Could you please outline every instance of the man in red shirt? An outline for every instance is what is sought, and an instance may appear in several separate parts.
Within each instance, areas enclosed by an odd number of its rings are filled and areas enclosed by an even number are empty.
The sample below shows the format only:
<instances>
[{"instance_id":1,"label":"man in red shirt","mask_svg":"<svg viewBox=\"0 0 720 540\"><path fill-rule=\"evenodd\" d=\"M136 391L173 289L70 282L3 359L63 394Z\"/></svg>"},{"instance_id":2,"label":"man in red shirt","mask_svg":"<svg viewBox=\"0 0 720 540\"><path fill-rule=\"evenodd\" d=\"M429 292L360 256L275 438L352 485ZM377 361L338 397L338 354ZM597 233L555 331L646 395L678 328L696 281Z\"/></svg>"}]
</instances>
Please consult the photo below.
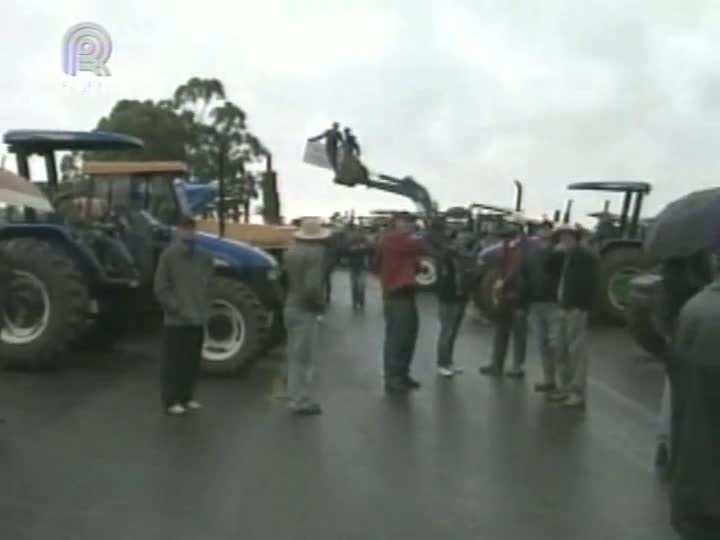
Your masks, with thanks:
<instances>
[{"instance_id":1,"label":"man in red shirt","mask_svg":"<svg viewBox=\"0 0 720 540\"><path fill-rule=\"evenodd\" d=\"M426 251L424 243L412 234L413 220L409 214L403 213L395 217L393 226L383 239L380 248L380 279L383 291L385 326L384 361L385 384L387 390L403 392L419 388L420 384L409 376L419 328L419 320L416 302L416 289L415 278L419 256Z\"/></svg>"}]
</instances>

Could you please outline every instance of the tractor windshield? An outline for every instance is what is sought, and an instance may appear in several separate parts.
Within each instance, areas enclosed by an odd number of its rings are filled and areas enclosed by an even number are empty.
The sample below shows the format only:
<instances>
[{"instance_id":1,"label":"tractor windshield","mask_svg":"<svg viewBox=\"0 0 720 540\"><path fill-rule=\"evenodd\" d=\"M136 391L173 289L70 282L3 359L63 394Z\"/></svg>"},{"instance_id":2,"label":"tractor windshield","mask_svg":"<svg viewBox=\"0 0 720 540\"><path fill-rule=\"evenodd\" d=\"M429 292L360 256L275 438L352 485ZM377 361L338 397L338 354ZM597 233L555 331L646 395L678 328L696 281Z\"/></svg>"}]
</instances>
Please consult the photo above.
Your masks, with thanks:
<instances>
[{"instance_id":1,"label":"tractor windshield","mask_svg":"<svg viewBox=\"0 0 720 540\"><path fill-rule=\"evenodd\" d=\"M161 223L170 226L176 224L183 210L181 204L173 187L173 180L165 175L134 176L124 175L105 175L93 177L92 188L92 197L106 201L109 206L117 211L146 211Z\"/></svg>"}]
</instances>

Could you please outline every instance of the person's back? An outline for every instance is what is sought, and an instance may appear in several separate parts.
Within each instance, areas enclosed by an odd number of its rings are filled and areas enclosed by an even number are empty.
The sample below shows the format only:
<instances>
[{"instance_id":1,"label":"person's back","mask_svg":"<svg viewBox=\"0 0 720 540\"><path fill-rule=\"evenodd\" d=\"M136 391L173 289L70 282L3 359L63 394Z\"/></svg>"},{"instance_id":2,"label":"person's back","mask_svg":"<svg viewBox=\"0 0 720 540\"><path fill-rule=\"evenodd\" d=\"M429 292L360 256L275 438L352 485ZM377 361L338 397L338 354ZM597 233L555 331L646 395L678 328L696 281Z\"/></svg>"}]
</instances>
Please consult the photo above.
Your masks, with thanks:
<instances>
[{"instance_id":1,"label":"person's back","mask_svg":"<svg viewBox=\"0 0 720 540\"><path fill-rule=\"evenodd\" d=\"M697 253L690 257L669 259L663 264L661 273L662 277L663 309L662 320L666 326L665 331L668 336L672 335L679 313L686 302L711 282L713 278L709 255L705 253Z\"/></svg>"},{"instance_id":2,"label":"person's back","mask_svg":"<svg viewBox=\"0 0 720 540\"><path fill-rule=\"evenodd\" d=\"M326 248L320 243L298 242L290 247L284 255L284 264L288 281L288 291L286 301L286 306L296 308L304 311L321 310L324 304L324 277L326 257Z\"/></svg>"},{"instance_id":3,"label":"person's back","mask_svg":"<svg viewBox=\"0 0 720 540\"><path fill-rule=\"evenodd\" d=\"M720 444L720 356L716 352L720 346L720 282L715 282L702 290L683 307L678 318L677 338L674 344L672 358L676 387L673 420L673 447L674 463L671 488L672 523L676 531L686 540L702 540L720 538L720 470L717 463Z\"/></svg>"},{"instance_id":4,"label":"person's back","mask_svg":"<svg viewBox=\"0 0 720 540\"><path fill-rule=\"evenodd\" d=\"M295 234L296 243L287 250L283 261L288 283L288 292L285 305L284 318L288 335L288 391L289 405L292 411L298 414L321 414L321 408L314 398L313 379L316 334L319 316L324 311L325 249L323 242L327 240L330 231L323 229L319 218L304 218L299 229Z\"/></svg>"},{"instance_id":5,"label":"person's back","mask_svg":"<svg viewBox=\"0 0 720 540\"><path fill-rule=\"evenodd\" d=\"M361 269L365 267L370 249L370 243L366 235L361 231L355 228L350 230L347 237L348 255L348 261L351 268L356 269Z\"/></svg>"}]
</instances>

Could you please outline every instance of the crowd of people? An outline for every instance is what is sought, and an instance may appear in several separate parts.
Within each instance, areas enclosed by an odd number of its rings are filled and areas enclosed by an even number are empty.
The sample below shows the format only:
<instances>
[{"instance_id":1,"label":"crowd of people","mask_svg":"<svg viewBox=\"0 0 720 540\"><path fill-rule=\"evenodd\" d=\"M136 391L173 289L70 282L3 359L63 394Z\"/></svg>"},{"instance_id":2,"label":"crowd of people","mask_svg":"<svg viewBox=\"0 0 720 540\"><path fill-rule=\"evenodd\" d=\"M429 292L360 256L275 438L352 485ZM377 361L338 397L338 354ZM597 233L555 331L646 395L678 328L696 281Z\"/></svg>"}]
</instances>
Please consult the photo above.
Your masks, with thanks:
<instances>
[{"instance_id":1,"label":"crowd of people","mask_svg":"<svg viewBox=\"0 0 720 540\"><path fill-rule=\"evenodd\" d=\"M543 378L535 384L535 390L545 395L548 402L562 408L583 410L587 399L588 355L586 337L597 265L596 256L581 243L581 232L575 227L544 222L535 236L527 236L522 220L507 220L496 250L495 280L492 285L494 333L491 362L479 368L481 375L519 380L524 377L530 327L542 362ZM672 481L671 493L673 525L687 539L719 538L706 532L720 533L720 476L717 471L716 451L720 446L720 427L717 422L720 405L720 370L715 351L720 345L720 327L717 309L720 287L710 250L671 259L662 263L663 290L660 315L667 346L665 357L667 380L662 401L657 461ZM392 393L408 393L422 388L411 372L419 328L416 276L420 256L434 256L438 273L436 289L440 328L437 340L436 358L438 375L449 379L464 372L454 359L454 347L472 291L479 285L471 234L441 226L424 238L416 234L414 217L400 213L376 243L352 223L346 230L345 244L350 272L353 310L362 311L365 306L365 283L369 260L374 259L382 291L384 321L383 366L385 389ZM180 415L202 407L194 396L202 354L204 328L208 318L213 266L211 257L195 245L195 220L186 217L177 228L175 241L161 255L155 276L154 292L164 312L164 352L161 400L166 413ZM287 393L289 409L296 415L322 415L314 384L317 333L328 303L332 256L328 244L332 236L319 218L304 218L295 234L296 243L286 251L283 262L288 286L284 315L287 337ZM0 284L10 284L13 269L0 251ZM0 287L0 312L8 307L8 287ZM506 358L511 343L513 350L512 365L506 370Z\"/></svg>"},{"instance_id":2,"label":"crowd of people","mask_svg":"<svg viewBox=\"0 0 720 540\"><path fill-rule=\"evenodd\" d=\"M523 379L529 325L534 328L543 361L544 379L536 384L535 389L547 395L547 400L561 407L582 409L585 405L588 356L585 343L588 315L592 307L592 288L587 287L588 280L594 280L595 256L580 244L580 232L572 226L555 227L550 221L542 224L538 238L527 237L522 220L509 221L501 232L497 278L494 284L494 310L495 332L491 364L479 368L481 375ZM436 287L440 328L437 341L437 368L439 376L451 378L464 371L454 360L454 347L472 291L477 287L477 272L471 236L464 231L442 226L429 238L423 239L414 233L415 220L408 214L397 214L376 247L354 224L349 224L345 240L350 270L353 310L363 310L365 303L365 281L368 261L375 257L382 289L385 326L383 362L385 388L391 392L407 392L421 388L411 371L419 327L416 274L420 257L431 256L435 258L438 277ZM322 412L309 385L299 383L294 365L304 365L311 374L314 336L317 322L329 300L328 287L331 265L327 245L331 236L318 219L304 219L296 236L298 243L287 252L285 259L291 301L286 309L287 313L290 406L295 412L316 414ZM505 360L512 340L513 365L506 371ZM293 325L298 312L303 312L308 325Z\"/></svg>"}]
</instances>

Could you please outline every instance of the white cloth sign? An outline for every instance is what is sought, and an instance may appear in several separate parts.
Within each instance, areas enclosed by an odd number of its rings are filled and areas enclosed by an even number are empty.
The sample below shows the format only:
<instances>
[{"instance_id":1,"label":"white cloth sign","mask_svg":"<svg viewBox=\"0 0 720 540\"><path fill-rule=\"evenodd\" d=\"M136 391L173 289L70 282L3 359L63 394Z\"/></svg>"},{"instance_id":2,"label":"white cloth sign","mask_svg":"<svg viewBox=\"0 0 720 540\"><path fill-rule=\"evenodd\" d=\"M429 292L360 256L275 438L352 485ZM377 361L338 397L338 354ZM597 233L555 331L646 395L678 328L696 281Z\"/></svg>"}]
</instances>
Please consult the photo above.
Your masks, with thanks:
<instances>
[{"instance_id":1,"label":"white cloth sign","mask_svg":"<svg viewBox=\"0 0 720 540\"><path fill-rule=\"evenodd\" d=\"M333 170L333 168L327 156L324 141L316 141L312 142L308 141L304 149L303 162L315 166ZM338 146L338 163L342 163L343 154L343 150L342 146Z\"/></svg>"}]
</instances>

